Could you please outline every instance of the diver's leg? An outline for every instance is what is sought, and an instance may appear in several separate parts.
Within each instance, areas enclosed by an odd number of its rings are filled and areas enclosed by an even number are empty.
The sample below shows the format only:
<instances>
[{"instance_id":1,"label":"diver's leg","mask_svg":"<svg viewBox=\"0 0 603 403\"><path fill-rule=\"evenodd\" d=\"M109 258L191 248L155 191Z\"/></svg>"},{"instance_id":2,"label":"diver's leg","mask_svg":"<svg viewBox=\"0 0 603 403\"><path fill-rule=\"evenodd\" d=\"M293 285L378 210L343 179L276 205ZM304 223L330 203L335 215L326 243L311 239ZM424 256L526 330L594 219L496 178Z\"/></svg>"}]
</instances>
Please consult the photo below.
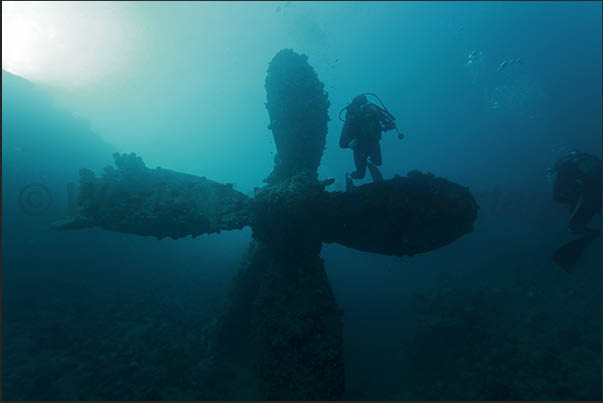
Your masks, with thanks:
<instances>
[{"instance_id":1,"label":"diver's leg","mask_svg":"<svg viewBox=\"0 0 603 403\"><path fill-rule=\"evenodd\" d=\"M373 182L378 182L383 181L383 177L379 170L375 165L370 162L367 165L368 168L370 173L373 180Z\"/></svg>"},{"instance_id":2,"label":"diver's leg","mask_svg":"<svg viewBox=\"0 0 603 403\"><path fill-rule=\"evenodd\" d=\"M353 152L355 165L357 170L350 175L354 179L363 179L366 173L367 157L366 153L356 149Z\"/></svg>"},{"instance_id":3,"label":"diver's leg","mask_svg":"<svg viewBox=\"0 0 603 403\"><path fill-rule=\"evenodd\" d=\"M569 226L569 230L573 233L580 236L578 238L570 241L558 248L555 252L553 258L555 262L568 272L572 272L578 262L581 255L591 241L601 235L601 230L590 228L586 226L594 214L597 213L598 206L594 206L581 198L575 204L570 219Z\"/></svg>"},{"instance_id":4,"label":"diver's leg","mask_svg":"<svg viewBox=\"0 0 603 403\"><path fill-rule=\"evenodd\" d=\"M383 177L378 168L376 167L382 165L382 158L379 141L373 143L369 154L370 162L368 162L367 166L371 175L373 182L378 182L383 181Z\"/></svg>"},{"instance_id":5,"label":"diver's leg","mask_svg":"<svg viewBox=\"0 0 603 403\"><path fill-rule=\"evenodd\" d=\"M350 174L346 173L345 177L346 185L346 192L350 191L355 188L354 187L353 181L351 177L350 178Z\"/></svg>"},{"instance_id":6,"label":"diver's leg","mask_svg":"<svg viewBox=\"0 0 603 403\"><path fill-rule=\"evenodd\" d=\"M570 231L576 234L583 234L587 235L592 234L597 234L601 231L592 228L588 228L587 225L593 216L598 213L599 206L592 203L592 201L584 200L582 196L574 206L570 218L568 228L569 226Z\"/></svg>"},{"instance_id":7,"label":"diver's leg","mask_svg":"<svg viewBox=\"0 0 603 403\"><path fill-rule=\"evenodd\" d=\"M382 156L379 142L378 141L374 143L370 153L370 162L376 166L381 166L382 164Z\"/></svg>"},{"instance_id":8,"label":"diver's leg","mask_svg":"<svg viewBox=\"0 0 603 403\"><path fill-rule=\"evenodd\" d=\"M569 227L570 231L576 234L581 234L585 232L586 225L592 216L593 212L588 203L584 203L584 199L582 195L574 205L570 214Z\"/></svg>"}]
</instances>

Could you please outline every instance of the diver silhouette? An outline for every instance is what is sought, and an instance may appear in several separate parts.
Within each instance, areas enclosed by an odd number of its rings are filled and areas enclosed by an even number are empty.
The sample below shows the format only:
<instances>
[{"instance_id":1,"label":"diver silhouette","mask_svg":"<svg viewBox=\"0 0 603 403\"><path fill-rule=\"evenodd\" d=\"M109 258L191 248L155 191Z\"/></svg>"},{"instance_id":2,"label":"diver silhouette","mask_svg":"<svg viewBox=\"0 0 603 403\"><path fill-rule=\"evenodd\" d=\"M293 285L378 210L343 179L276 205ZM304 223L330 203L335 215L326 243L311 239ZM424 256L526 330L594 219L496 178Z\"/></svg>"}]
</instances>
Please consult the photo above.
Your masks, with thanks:
<instances>
[{"instance_id":1,"label":"diver silhouette","mask_svg":"<svg viewBox=\"0 0 603 403\"><path fill-rule=\"evenodd\" d=\"M567 205L571 207L568 228L571 232L580 236L580 238L570 241L557 249L554 255L554 261L568 272L572 271L578 259L590 241L602 234L600 230L587 227L588 222L596 214L601 214L602 208L602 160L598 157L577 151L573 151L556 162L553 168L548 171L549 175L554 176L553 191L553 200L559 203Z\"/></svg>"},{"instance_id":2,"label":"diver silhouette","mask_svg":"<svg viewBox=\"0 0 603 403\"><path fill-rule=\"evenodd\" d=\"M346 174L346 190L352 189L353 185L352 179L363 179L368 168L374 182L382 181L383 177L377 167L382 164L382 156L379 142L383 132L396 129L401 140L404 136L397 128L394 117L385 107L377 95L365 93L355 97L352 102L342 109L339 114L340 119L344 121L339 143L341 148L352 148L356 170L350 174ZM371 95L377 98L383 107L368 102L367 95ZM341 119L341 114L345 109L346 113L345 120Z\"/></svg>"}]
</instances>

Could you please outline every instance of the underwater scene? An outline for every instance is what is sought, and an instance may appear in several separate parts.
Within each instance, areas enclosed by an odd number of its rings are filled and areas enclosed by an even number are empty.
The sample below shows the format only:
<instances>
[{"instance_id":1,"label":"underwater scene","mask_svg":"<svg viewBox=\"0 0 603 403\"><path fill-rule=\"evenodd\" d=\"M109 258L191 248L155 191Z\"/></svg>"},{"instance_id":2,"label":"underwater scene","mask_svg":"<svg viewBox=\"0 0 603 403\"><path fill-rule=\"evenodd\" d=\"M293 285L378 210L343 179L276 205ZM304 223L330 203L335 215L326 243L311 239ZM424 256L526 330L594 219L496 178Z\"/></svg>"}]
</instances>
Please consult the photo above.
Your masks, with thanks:
<instances>
[{"instance_id":1,"label":"underwater scene","mask_svg":"<svg viewBox=\"0 0 603 403\"><path fill-rule=\"evenodd\" d=\"M2 291L1 398L11 400L602 400L602 2L28 2L2 1Z\"/></svg>"}]
</instances>

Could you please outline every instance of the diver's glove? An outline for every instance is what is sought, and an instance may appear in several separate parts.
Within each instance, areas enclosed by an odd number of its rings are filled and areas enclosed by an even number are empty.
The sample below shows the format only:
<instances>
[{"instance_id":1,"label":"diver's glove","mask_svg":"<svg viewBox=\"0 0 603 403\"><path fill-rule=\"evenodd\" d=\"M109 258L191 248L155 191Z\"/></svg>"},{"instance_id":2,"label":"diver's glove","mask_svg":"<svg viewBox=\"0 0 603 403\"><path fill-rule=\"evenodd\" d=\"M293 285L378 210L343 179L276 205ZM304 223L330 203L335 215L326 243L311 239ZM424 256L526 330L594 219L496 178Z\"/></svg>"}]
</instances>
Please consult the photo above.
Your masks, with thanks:
<instances>
[{"instance_id":1,"label":"diver's glove","mask_svg":"<svg viewBox=\"0 0 603 403\"><path fill-rule=\"evenodd\" d=\"M349 144L349 148L354 149L357 147L358 147L359 143L358 139L354 139L352 140L351 140Z\"/></svg>"}]
</instances>

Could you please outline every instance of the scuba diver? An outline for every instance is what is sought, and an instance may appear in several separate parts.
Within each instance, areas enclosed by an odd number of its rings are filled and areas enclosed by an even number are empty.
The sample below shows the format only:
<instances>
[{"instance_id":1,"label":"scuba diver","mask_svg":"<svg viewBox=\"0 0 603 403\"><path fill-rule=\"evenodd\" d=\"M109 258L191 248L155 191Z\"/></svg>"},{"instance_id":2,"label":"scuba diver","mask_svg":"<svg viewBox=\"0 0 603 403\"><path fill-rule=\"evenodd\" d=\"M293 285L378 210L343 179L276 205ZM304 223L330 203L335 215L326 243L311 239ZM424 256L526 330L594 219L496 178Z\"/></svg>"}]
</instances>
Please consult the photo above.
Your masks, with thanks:
<instances>
[{"instance_id":1,"label":"scuba diver","mask_svg":"<svg viewBox=\"0 0 603 403\"><path fill-rule=\"evenodd\" d=\"M553 168L548 171L549 177L554 176L553 191L553 201L570 206L571 210L569 220L568 229L573 233L581 237L569 242L557 249L553 259L568 272L571 272L582 252L593 239L601 235L601 230L586 227L588 223L595 214L601 214L602 208L602 160L598 157L577 151L573 151L556 162Z\"/></svg>"},{"instance_id":2,"label":"scuba diver","mask_svg":"<svg viewBox=\"0 0 603 403\"><path fill-rule=\"evenodd\" d=\"M381 151L379 143L383 131L397 130L399 139L403 139L404 135L396 128L395 118L385 107L379 97L371 93L365 93L355 97L352 102L340 110L339 117L344 123L339 143L341 148L352 148L356 170L350 174L346 174L346 190L353 188L353 179L363 179L368 168L374 182L384 180L378 168L382 163ZM381 103L382 107L368 102L367 95L374 96ZM346 113L345 121L341 118L341 114L345 109Z\"/></svg>"}]
</instances>

